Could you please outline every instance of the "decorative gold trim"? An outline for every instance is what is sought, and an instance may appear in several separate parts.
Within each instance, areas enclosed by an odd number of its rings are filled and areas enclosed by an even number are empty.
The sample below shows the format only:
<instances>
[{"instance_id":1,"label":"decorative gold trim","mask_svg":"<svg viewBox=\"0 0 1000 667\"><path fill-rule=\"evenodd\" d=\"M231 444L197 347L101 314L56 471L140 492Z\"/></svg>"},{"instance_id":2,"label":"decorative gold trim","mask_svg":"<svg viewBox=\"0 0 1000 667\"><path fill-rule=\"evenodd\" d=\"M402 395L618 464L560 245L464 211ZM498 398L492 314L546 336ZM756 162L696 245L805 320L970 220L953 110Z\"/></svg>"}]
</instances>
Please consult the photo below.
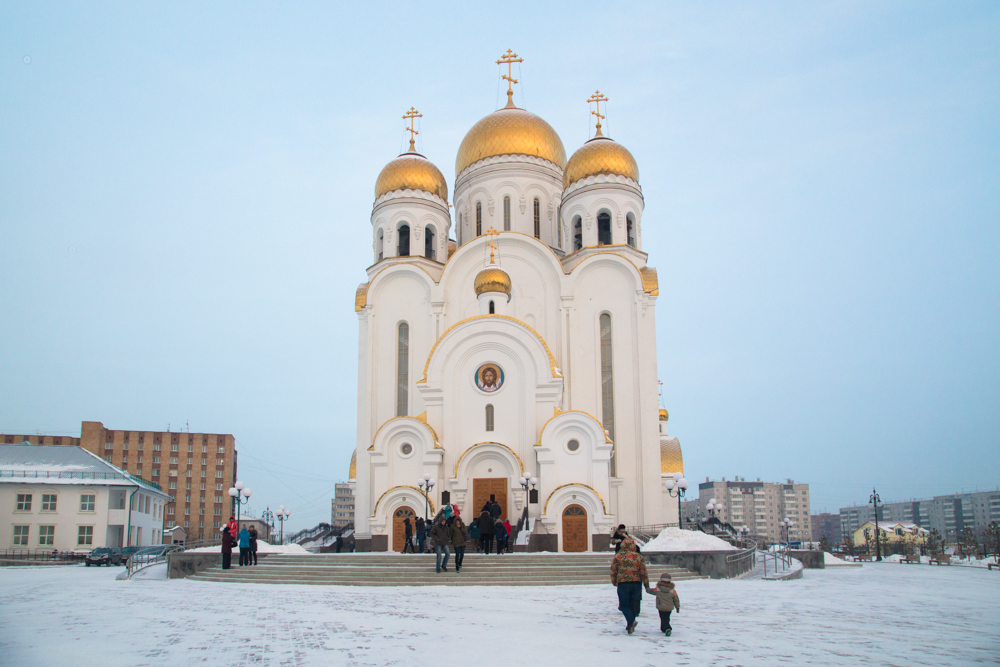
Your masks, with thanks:
<instances>
[{"instance_id":1,"label":"decorative gold trim","mask_svg":"<svg viewBox=\"0 0 1000 667\"><path fill-rule=\"evenodd\" d=\"M555 359L543 337L533 328L522 321L515 318L503 315L479 315L463 319L449 327L435 342L428 355L423 372L423 378L417 383L425 383L427 380L427 373L430 361L437 347L443 338L449 334L455 328L465 323L475 320L487 318L496 318L508 320L514 322L523 326L537 337L546 351L550 361L550 367L553 377L563 377L556 365Z\"/></svg>"},{"instance_id":2,"label":"decorative gold trim","mask_svg":"<svg viewBox=\"0 0 1000 667\"><path fill-rule=\"evenodd\" d=\"M513 234L523 236L537 243L550 252L555 259L558 266L563 276L568 275L562 264L562 259L555 251L552 247L531 235L513 230L501 231L497 234ZM474 243L477 239L486 237L485 233L463 243L459 249L467 247Z\"/></svg>"},{"instance_id":3,"label":"decorative gold trim","mask_svg":"<svg viewBox=\"0 0 1000 667\"><path fill-rule=\"evenodd\" d=\"M410 485L397 485L385 491L376 502L371 516L376 518L378 506L382 499L389 493L397 489L410 489L416 491L419 496L424 495L423 491ZM433 500L428 497L427 498L432 514L436 512Z\"/></svg>"},{"instance_id":4,"label":"decorative gold trim","mask_svg":"<svg viewBox=\"0 0 1000 667\"><path fill-rule=\"evenodd\" d=\"M525 470L523 463L518 455L509 447L500 443L492 441L485 441L483 442L475 443L463 452L456 463L455 468L455 477L457 477L458 468L461 462L464 458L471 450L481 445L496 445L508 450L515 458L517 460L523 476Z\"/></svg>"},{"instance_id":5,"label":"decorative gold trim","mask_svg":"<svg viewBox=\"0 0 1000 667\"><path fill-rule=\"evenodd\" d=\"M402 419L412 419L427 428L433 439L435 449L444 449L439 444L437 435L435 431L426 421L426 412L419 417L414 417L406 415L393 417L386 421L381 425L380 425L372 439L372 443L367 451L374 451L374 444L381 430L392 421Z\"/></svg>"},{"instance_id":6,"label":"decorative gold trim","mask_svg":"<svg viewBox=\"0 0 1000 667\"><path fill-rule=\"evenodd\" d=\"M606 506L602 497L597 491L588 485L581 483L568 483L556 487L550 494L546 500L543 510L543 515L547 514L547 506L553 495L560 489L570 486L579 486L590 490L598 497L601 502L604 513L606 516L608 514Z\"/></svg>"},{"instance_id":7,"label":"decorative gold trim","mask_svg":"<svg viewBox=\"0 0 1000 667\"><path fill-rule=\"evenodd\" d=\"M678 438L673 437L662 441L660 445L661 467L661 474L679 472L683 474L684 471L682 450Z\"/></svg>"},{"instance_id":8,"label":"decorative gold trim","mask_svg":"<svg viewBox=\"0 0 1000 667\"><path fill-rule=\"evenodd\" d=\"M349 476L348 481L356 480L357 460L357 451L355 450L352 454L349 470Z\"/></svg>"},{"instance_id":9,"label":"decorative gold trim","mask_svg":"<svg viewBox=\"0 0 1000 667\"><path fill-rule=\"evenodd\" d=\"M656 269L647 266L640 269L640 273L644 292L656 296L659 294L658 287L658 281Z\"/></svg>"},{"instance_id":10,"label":"decorative gold trim","mask_svg":"<svg viewBox=\"0 0 1000 667\"><path fill-rule=\"evenodd\" d=\"M367 304L367 293L370 282L367 282L362 284L357 288L355 302L355 311L359 312L364 309Z\"/></svg>"},{"instance_id":11,"label":"decorative gold trim","mask_svg":"<svg viewBox=\"0 0 1000 667\"><path fill-rule=\"evenodd\" d=\"M564 411L554 408L554 414L545 423L539 433L539 439L534 446L537 447L541 446L541 440L545 430L549 423L558 416L565 413L578 413L586 415L595 421L605 436L605 443L614 444L612 440L609 437L607 431L603 428L603 424L593 415L588 412L580 410L570 410Z\"/></svg>"}]
</instances>

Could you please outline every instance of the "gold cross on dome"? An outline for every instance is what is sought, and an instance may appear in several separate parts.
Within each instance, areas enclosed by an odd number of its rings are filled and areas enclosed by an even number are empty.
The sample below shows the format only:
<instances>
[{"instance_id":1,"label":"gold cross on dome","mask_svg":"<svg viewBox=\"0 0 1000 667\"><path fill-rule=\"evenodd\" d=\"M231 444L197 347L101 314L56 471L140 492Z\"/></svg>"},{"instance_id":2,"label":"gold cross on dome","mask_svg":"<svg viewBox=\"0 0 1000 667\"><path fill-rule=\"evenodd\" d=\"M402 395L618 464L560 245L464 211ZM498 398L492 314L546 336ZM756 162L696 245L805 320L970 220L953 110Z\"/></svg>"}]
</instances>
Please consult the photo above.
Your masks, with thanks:
<instances>
[{"instance_id":1,"label":"gold cross on dome","mask_svg":"<svg viewBox=\"0 0 1000 667\"><path fill-rule=\"evenodd\" d=\"M404 120L409 119L410 123L410 127L404 129L411 133L409 152L415 152L415 135L419 134L419 131L415 130L413 125L415 118L421 118L422 114L418 112L415 108L411 106L410 110L402 117Z\"/></svg>"},{"instance_id":2,"label":"gold cross on dome","mask_svg":"<svg viewBox=\"0 0 1000 667\"><path fill-rule=\"evenodd\" d=\"M499 231L497 230L491 225L485 234L488 236L487 245L490 249L490 264L495 264L494 255L494 251L498 251L498 241L493 238L499 236Z\"/></svg>"},{"instance_id":3,"label":"gold cross on dome","mask_svg":"<svg viewBox=\"0 0 1000 667\"><path fill-rule=\"evenodd\" d=\"M599 122L607 116L600 114L600 102L609 102L609 99L598 90L587 99L588 103L592 102L596 104L596 111L590 112L597 117L597 121L595 137L603 136L601 130L601 122Z\"/></svg>"},{"instance_id":4,"label":"gold cross on dome","mask_svg":"<svg viewBox=\"0 0 1000 667\"><path fill-rule=\"evenodd\" d=\"M504 64L508 64L508 74L500 77L508 81L508 92L507 90L508 99L507 108L514 108L513 100L512 85L519 82L512 77L512 63L523 63L525 61L510 49L495 62L499 65Z\"/></svg>"}]
</instances>

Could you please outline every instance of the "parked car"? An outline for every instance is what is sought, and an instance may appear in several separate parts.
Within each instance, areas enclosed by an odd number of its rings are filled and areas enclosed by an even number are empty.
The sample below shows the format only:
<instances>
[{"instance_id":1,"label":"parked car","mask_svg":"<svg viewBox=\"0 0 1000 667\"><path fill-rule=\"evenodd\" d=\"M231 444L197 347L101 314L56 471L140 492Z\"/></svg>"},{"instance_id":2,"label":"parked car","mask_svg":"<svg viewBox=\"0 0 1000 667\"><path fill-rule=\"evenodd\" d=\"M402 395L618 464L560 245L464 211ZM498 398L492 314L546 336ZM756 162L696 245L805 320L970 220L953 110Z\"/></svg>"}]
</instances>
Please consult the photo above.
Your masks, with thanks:
<instances>
[{"instance_id":1,"label":"parked car","mask_svg":"<svg viewBox=\"0 0 1000 667\"><path fill-rule=\"evenodd\" d=\"M95 565L121 565L123 561L122 553L121 549L114 547L100 547L93 550L86 556L85 561L86 566Z\"/></svg>"}]
</instances>

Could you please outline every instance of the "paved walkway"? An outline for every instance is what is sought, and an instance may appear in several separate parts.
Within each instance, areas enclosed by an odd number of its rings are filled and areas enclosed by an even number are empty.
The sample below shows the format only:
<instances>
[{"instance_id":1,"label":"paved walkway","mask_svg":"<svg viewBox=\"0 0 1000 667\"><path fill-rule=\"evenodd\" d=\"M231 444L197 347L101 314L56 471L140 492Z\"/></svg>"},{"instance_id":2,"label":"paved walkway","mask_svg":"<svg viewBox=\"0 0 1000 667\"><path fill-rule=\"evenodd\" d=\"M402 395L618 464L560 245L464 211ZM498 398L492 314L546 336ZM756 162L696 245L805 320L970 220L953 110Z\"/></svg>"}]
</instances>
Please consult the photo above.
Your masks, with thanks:
<instances>
[{"instance_id":1,"label":"paved walkway","mask_svg":"<svg viewBox=\"0 0 1000 667\"><path fill-rule=\"evenodd\" d=\"M1000 614L1000 574L983 570L878 564L864 567L806 571L803 579L789 582L700 580L678 584L683 610L673 618L674 636L662 637L652 599L646 596L636 635L626 636L612 586L513 588L367 588L218 584L207 582L155 580L114 581L119 568L0 568L0 663L25 667L232 665L286 666L313 665L496 665L528 664L549 667L616 664L630 667L688 665L949 665L1000 664L1000 644L996 620Z\"/></svg>"}]
</instances>

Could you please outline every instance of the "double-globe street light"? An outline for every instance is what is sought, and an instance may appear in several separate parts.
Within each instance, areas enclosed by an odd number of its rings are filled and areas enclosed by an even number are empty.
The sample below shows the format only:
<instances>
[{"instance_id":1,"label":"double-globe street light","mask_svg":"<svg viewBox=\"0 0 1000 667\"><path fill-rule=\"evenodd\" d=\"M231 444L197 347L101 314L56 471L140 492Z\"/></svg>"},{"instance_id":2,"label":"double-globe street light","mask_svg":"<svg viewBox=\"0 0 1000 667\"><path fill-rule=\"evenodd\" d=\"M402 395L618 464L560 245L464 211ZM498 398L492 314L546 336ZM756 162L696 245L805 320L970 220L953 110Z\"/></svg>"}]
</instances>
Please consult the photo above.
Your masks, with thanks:
<instances>
[{"instance_id":1,"label":"double-globe street light","mask_svg":"<svg viewBox=\"0 0 1000 667\"><path fill-rule=\"evenodd\" d=\"M790 527L792 524L792 520L787 517L779 522L779 526L782 531L784 535L784 541L790 545Z\"/></svg>"},{"instance_id":2,"label":"double-globe street light","mask_svg":"<svg viewBox=\"0 0 1000 667\"><path fill-rule=\"evenodd\" d=\"M279 539L279 543L283 545L283 523L290 515L290 511L284 505L280 505L277 514L277 518L279 522L280 530Z\"/></svg>"},{"instance_id":3,"label":"double-globe street light","mask_svg":"<svg viewBox=\"0 0 1000 667\"><path fill-rule=\"evenodd\" d=\"M672 477L664 481L664 485L667 490L670 497L676 497L678 504L678 527L682 528L682 502L681 500L684 496L689 485L688 481L685 479L681 473L674 473Z\"/></svg>"},{"instance_id":4,"label":"double-globe street light","mask_svg":"<svg viewBox=\"0 0 1000 667\"><path fill-rule=\"evenodd\" d=\"M237 525L237 530L239 529L240 513L240 507L243 505L248 503L252 492L248 487L247 489L242 481L236 481L234 487L230 488L228 492L233 499L236 505Z\"/></svg>"},{"instance_id":5,"label":"double-globe street light","mask_svg":"<svg viewBox=\"0 0 1000 667\"><path fill-rule=\"evenodd\" d=\"M428 509L429 503L428 495L431 489L434 487L435 483L434 479L432 479L430 474L425 474L424 477L418 480L418 486L420 487L421 491L425 497L425 522L429 521Z\"/></svg>"},{"instance_id":6,"label":"double-globe street light","mask_svg":"<svg viewBox=\"0 0 1000 667\"><path fill-rule=\"evenodd\" d=\"M274 526L275 516L268 506L262 514L261 518L269 528L268 532L267 541L271 542Z\"/></svg>"},{"instance_id":7,"label":"double-globe street light","mask_svg":"<svg viewBox=\"0 0 1000 667\"><path fill-rule=\"evenodd\" d=\"M530 502L530 493L534 491L534 487L537 486L538 482L537 478L531 476L530 472L526 472L518 479L521 485L526 494L525 508L523 530L527 530L528 528L529 511L528 510Z\"/></svg>"}]
</instances>

